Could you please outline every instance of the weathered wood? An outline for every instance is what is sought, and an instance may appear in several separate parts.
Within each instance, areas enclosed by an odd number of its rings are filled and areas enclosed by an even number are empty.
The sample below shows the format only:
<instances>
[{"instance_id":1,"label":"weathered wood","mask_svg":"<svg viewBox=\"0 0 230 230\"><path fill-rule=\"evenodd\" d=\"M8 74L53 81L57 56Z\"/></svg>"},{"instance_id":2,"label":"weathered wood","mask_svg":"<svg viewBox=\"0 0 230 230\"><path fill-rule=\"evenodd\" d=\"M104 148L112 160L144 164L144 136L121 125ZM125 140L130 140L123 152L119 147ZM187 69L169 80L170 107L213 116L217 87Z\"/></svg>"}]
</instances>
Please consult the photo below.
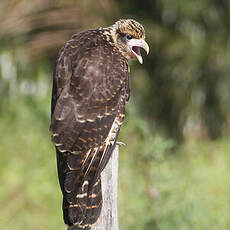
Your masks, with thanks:
<instances>
[{"instance_id":1,"label":"weathered wood","mask_svg":"<svg viewBox=\"0 0 230 230\"><path fill-rule=\"evenodd\" d=\"M118 176L118 164L119 150L117 145L113 152L112 156L108 163L106 167L103 171L101 175L102 181L102 185L103 205L101 215L98 220L96 224L92 229L93 230L118 230L119 228L118 223L118 219L117 198Z\"/></svg>"},{"instance_id":2,"label":"weathered wood","mask_svg":"<svg viewBox=\"0 0 230 230\"><path fill-rule=\"evenodd\" d=\"M118 165L119 149L117 145L113 152L112 156L107 165L101 174L102 185L102 189L103 203L101 214L97 222L91 229L92 230L119 230L118 219L117 198L118 176ZM74 225L73 227L69 227L68 230L75 230Z\"/></svg>"}]
</instances>

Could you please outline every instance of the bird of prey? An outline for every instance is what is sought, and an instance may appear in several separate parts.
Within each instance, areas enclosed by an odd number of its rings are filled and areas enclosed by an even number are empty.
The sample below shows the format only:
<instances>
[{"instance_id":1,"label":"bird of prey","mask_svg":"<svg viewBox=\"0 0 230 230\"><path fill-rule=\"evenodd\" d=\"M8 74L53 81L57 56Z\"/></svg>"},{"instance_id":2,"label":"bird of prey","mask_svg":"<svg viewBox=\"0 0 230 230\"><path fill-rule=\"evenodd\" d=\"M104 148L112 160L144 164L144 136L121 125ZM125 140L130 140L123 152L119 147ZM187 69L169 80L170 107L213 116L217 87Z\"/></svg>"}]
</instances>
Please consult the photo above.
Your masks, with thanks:
<instances>
[{"instance_id":1,"label":"bird of prey","mask_svg":"<svg viewBox=\"0 0 230 230\"><path fill-rule=\"evenodd\" d=\"M63 197L63 210L64 222L69 226L76 226L76 229L90 229L99 217L102 205L102 195L100 174L105 167L111 155L116 143L120 128L125 116L125 106L130 94L130 80L128 62L129 58L136 58L141 64L143 61L140 51L141 47L148 53L149 47L145 40L145 32L143 26L133 19L121 19L111 26L106 28L101 28L89 30L73 35L72 37L59 52L56 63L53 79L52 104L51 107L51 124L50 128L52 140L56 148L58 175Z\"/></svg>"}]
</instances>

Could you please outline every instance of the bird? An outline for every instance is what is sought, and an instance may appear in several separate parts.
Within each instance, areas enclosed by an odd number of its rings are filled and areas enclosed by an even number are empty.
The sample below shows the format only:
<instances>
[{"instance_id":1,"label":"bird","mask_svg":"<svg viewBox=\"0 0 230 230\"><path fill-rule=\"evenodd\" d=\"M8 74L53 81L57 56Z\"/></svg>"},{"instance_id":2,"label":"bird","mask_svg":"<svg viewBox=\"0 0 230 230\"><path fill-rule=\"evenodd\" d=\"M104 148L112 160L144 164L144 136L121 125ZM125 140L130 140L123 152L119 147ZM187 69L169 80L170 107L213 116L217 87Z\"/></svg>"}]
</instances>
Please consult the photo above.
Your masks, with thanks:
<instances>
[{"instance_id":1,"label":"bird","mask_svg":"<svg viewBox=\"0 0 230 230\"><path fill-rule=\"evenodd\" d=\"M102 204L101 173L105 167L115 147L120 129L125 116L125 108L130 96L130 74L128 62L131 59L137 59L142 65L143 61L140 50L142 48L149 54L149 47L145 39L145 32L144 28L140 23L133 19L120 19L112 25L108 27L87 30L73 35L70 40L66 42L59 52L57 58L53 78L53 83L51 107L51 120L50 129L52 141L56 149L57 167L59 182L63 197L63 201L62 205L64 222L68 227L75 226L75 229L83 230L89 230L96 222L100 215Z\"/></svg>"}]
</instances>

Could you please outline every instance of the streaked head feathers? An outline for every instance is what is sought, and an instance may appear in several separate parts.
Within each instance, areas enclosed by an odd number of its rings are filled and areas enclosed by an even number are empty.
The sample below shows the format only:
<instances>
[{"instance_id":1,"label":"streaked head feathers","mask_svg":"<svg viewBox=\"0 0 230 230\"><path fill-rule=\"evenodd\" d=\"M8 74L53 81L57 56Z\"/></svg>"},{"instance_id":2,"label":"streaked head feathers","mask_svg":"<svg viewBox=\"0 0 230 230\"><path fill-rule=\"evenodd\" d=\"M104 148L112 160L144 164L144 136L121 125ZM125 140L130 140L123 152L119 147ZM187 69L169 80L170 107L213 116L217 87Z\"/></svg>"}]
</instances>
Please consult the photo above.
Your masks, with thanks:
<instances>
[{"instance_id":1,"label":"streaked head feathers","mask_svg":"<svg viewBox=\"0 0 230 230\"><path fill-rule=\"evenodd\" d=\"M145 32L144 28L141 24L136 21L132 19L122 19L118 21L115 24L116 29L118 33L127 34L129 34L133 36L134 38L139 39L145 39Z\"/></svg>"},{"instance_id":2,"label":"streaked head feathers","mask_svg":"<svg viewBox=\"0 0 230 230\"><path fill-rule=\"evenodd\" d=\"M149 47L145 40L145 31L143 26L138 22L132 19L122 19L118 21L110 28L112 28L111 35L113 39L114 43L114 44L120 51L123 56L128 59L132 58L136 58L141 64L143 63L143 59L141 55L140 48L143 48L147 53L147 55L149 51Z\"/></svg>"}]
</instances>

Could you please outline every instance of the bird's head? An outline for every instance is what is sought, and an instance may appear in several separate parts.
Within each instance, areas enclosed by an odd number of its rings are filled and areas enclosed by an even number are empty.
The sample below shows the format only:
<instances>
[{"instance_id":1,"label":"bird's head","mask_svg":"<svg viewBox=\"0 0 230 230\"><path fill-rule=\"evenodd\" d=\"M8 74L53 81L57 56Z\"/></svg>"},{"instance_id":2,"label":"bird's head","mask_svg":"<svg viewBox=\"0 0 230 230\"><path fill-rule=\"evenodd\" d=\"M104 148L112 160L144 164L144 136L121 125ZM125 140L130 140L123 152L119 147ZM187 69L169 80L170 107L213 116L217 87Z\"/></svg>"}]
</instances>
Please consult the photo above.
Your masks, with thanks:
<instances>
[{"instance_id":1,"label":"bird's head","mask_svg":"<svg viewBox=\"0 0 230 230\"><path fill-rule=\"evenodd\" d=\"M115 44L122 53L127 59L133 58L137 58L137 59L141 64L143 63L143 59L141 55L140 48L143 48L147 53L148 55L149 51L149 47L146 41L145 40L145 32L144 28L141 24L136 21L132 19L122 19L118 21L111 27L113 28L113 32L112 36L115 43Z\"/></svg>"}]
</instances>

